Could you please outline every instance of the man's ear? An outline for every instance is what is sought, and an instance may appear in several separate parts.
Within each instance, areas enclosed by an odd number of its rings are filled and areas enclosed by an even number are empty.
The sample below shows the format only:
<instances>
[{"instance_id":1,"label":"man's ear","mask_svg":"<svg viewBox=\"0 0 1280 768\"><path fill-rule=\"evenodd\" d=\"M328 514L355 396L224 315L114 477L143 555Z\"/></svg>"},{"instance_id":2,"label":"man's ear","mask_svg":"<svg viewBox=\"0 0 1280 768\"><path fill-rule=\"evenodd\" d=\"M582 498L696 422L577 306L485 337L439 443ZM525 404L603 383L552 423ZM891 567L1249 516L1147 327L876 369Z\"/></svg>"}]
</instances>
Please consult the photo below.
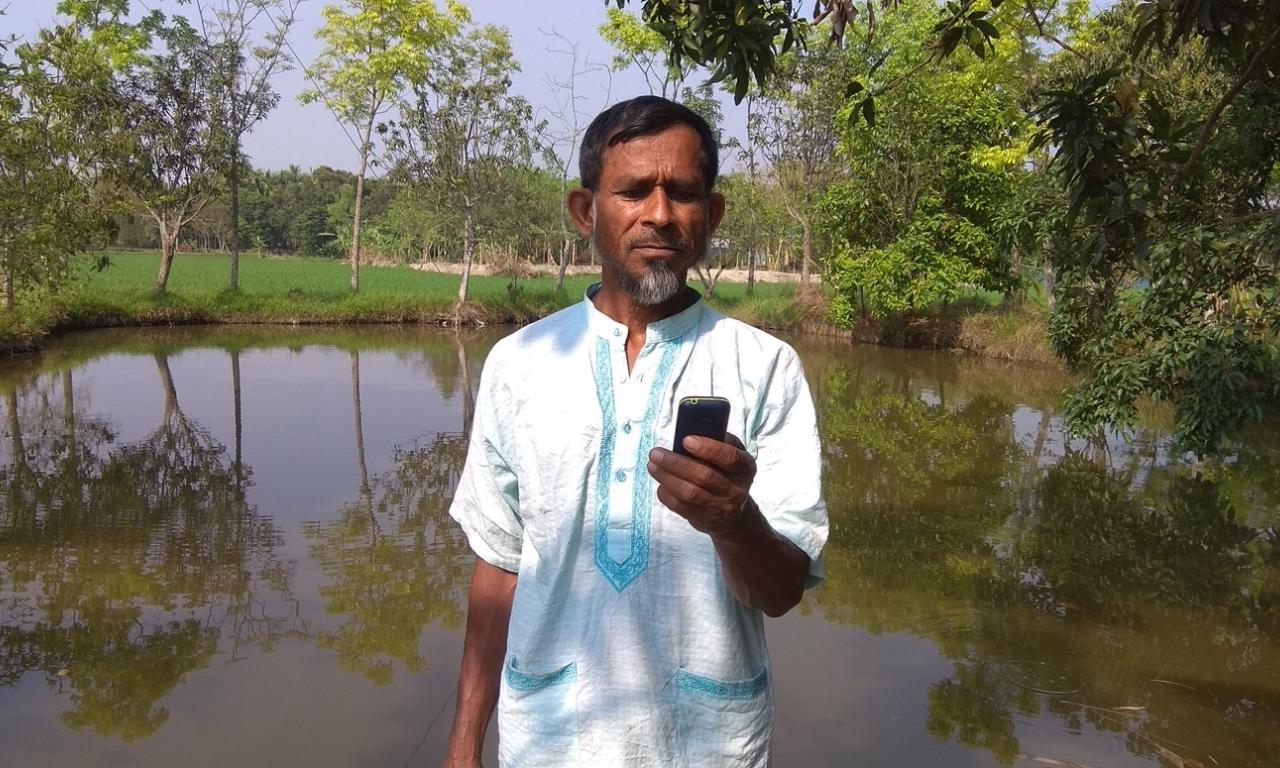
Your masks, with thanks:
<instances>
[{"instance_id":1,"label":"man's ear","mask_svg":"<svg viewBox=\"0 0 1280 768\"><path fill-rule=\"evenodd\" d=\"M567 199L567 208L576 228L584 238L591 239L593 227L593 219L592 204L594 193L589 189L581 187L569 191Z\"/></svg>"},{"instance_id":2,"label":"man's ear","mask_svg":"<svg viewBox=\"0 0 1280 768\"><path fill-rule=\"evenodd\" d=\"M724 196L718 192L714 192L710 195L708 216L709 234L714 233L718 227L724 215L726 208L726 200Z\"/></svg>"}]
</instances>

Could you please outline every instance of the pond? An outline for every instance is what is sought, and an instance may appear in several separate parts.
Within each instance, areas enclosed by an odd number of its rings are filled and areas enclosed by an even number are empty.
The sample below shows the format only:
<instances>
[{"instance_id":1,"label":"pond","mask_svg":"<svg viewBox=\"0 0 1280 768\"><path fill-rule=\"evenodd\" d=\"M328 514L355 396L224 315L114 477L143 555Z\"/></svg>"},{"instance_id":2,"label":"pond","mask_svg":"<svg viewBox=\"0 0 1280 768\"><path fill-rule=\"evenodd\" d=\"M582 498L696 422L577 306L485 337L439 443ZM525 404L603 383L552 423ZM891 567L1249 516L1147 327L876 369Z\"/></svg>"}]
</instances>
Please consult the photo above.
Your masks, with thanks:
<instances>
[{"instance_id":1,"label":"pond","mask_svg":"<svg viewBox=\"0 0 1280 768\"><path fill-rule=\"evenodd\" d=\"M471 554L446 510L465 456L465 433L484 356L505 330L459 334L427 328L255 328L98 331L61 337L43 355L0 365L0 766L438 766L451 718ZM1147 407L1133 435L1067 438L1060 413L1065 374L937 353L862 347L808 337L792 339L807 366L824 440L824 482L832 520L826 580L789 616L768 623L778 707L774 762L780 766L1276 766L1280 755L1280 428L1260 426L1223 466L1197 466L1172 449L1168 412Z\"/></svg>"}]
</instances>

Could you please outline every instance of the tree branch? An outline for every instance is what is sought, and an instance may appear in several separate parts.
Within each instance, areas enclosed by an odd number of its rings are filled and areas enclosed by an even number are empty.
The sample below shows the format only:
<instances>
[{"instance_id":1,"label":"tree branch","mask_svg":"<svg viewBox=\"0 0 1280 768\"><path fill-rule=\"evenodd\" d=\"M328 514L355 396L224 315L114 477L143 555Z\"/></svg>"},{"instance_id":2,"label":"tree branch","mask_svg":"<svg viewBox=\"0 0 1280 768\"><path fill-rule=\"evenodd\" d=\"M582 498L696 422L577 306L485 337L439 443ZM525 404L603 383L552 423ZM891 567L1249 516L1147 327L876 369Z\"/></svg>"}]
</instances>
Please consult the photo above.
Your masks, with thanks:
<instances>
[{"instance_id":1,"label":"tree branch","mask_svg":"<svg viewBox=\"0 0 1280 768\"><path fill-rule=\"evenodd\" d=\"M1054 35L1046 31L1043 23L1035 10L1031 0L1027 0L1024 7L1033 20L1040 36L1053 42L1063 49L1079 57L1083 60L1088 61L1088 57L1078 51Z\"/></svg>"},{"instance_id":2,"label":"tree branch","mask_svg":"<svg viewBox=\"0 0 1280 768\"><path fill-rule=\"evenodd\" d=\"M1280 208L1259 211L1244 215L1238 216L1223 220L1221 224L1228 225L1233 225L1253 222L1273 218L1280 219Z\"/></svg>"},{"instance_id":3,"label":"tree branch","mask_svg":"<svg viewBox=\"0 0 1280 768\"><path fill-rule=\"evenodd\" d=\"M1218 102L1214 107L1201 130L1198 140L1191 154L1186 161L1178 170L1174 177L1175 182L1184 178L1200 160L1223 112L1237 97L1245 85L1252 80L1263 59L1264 55L1270 47L1280 40L1280 24L1272 33L1256 52L1238 81Z\"/></svg>"}]
</instances>

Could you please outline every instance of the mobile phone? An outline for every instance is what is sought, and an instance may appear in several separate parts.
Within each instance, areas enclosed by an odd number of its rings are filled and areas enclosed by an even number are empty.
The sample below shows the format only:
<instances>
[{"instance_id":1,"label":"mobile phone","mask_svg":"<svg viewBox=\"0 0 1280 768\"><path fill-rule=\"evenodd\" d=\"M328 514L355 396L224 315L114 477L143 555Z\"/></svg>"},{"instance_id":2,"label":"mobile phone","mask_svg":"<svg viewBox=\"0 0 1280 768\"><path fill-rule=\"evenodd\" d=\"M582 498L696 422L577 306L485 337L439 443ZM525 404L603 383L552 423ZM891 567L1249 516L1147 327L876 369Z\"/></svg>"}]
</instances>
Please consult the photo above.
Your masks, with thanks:
<instances>
[{"instance_id":1,"label":"mobile phone","mask_svg":"<svg viewBox=\"0 0 1280 768\"><path fill-rule=\"evenodd\" d=\"M720 441L725 441L730 413L730 402L724 398L709 396L683 397L678 404L674 439L672 451L682 455L688 455L683 446L683 439L688 436L701 436Z\"/></svg>"}]
</instances>

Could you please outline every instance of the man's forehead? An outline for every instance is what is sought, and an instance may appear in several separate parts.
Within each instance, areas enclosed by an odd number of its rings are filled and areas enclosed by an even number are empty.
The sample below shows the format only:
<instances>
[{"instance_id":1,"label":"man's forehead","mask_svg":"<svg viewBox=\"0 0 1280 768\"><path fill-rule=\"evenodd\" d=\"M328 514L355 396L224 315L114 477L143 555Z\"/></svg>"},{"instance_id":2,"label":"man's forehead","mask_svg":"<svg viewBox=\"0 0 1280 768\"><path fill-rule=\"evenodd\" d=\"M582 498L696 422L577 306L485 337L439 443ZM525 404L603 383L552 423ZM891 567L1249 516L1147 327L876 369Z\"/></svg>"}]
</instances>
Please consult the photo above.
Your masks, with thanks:
<instances>
[{"instance_id":1,"label":"man's forehead","mask_svg":"<svg viewBox=\"0 0 1280 768\"><path fill-rule=\"evenodd\" d=\"M701 146L700 136L692 127L682 124L677 124L652 133L644 134L611 144L607 141L602 157L602 174L634 176L650 176L663 172L680 176L688 176L690 181L701 183L703 170L700 160Z\"/></svg>"}]
</instances>

